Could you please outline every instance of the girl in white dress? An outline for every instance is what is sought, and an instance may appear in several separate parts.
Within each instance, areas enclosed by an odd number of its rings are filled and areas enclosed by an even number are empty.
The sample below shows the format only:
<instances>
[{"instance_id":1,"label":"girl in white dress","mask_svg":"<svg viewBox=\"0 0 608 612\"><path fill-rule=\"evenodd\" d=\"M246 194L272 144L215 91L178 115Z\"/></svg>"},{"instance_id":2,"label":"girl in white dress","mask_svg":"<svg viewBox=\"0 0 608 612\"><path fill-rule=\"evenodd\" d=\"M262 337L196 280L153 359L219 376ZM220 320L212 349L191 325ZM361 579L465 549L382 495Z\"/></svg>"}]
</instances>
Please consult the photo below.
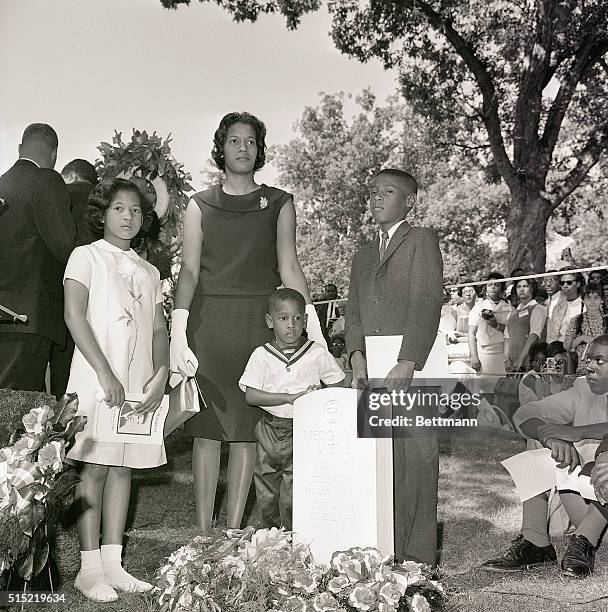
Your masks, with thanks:
<instances>
[{"instance_id":1,"label":"girl in white dress","mask_svg":"<svg viewBox=\"0 0 608 612\"><path fill-rule=\"evenodd\" d=\"M163 312L159 273L156 268L138 256L130 247L144 237L152 216L152 207L143 197L134 183L120 178L98 184L89 196L88 223L104 239L75 249L69 259L64 276L65 319L76 345L67 389L79 396L79 414L88 416L87 425L77 438L67 458L81 462L81 479L76 492L81 511L77 521L81 552L81 567L74 584L87 598L97 601L112 601L118 599L116 590L143 592L151 589L152 585L134 578L121 565L122 545L131 487L131 468L154 467L166 463L164 446L97 442L93 438L94 413L111 405L122 405L126 392L146 395L139 412L146 413L158 408L163 397L168 373L168 338ZM102 547L99 542L100 526L102 530Z\"/></svg>"}]
</instances>

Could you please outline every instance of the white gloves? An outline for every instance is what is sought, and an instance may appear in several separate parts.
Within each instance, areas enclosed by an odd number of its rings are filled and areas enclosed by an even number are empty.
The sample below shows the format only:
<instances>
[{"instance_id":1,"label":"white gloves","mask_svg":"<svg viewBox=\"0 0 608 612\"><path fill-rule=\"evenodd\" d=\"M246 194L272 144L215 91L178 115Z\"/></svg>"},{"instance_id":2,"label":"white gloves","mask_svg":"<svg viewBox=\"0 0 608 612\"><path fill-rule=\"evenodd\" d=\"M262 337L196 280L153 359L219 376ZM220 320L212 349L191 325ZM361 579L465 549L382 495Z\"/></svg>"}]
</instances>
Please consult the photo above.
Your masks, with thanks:
<instances>
[{"instance_id":1,"label":"white gloves","mask_svg":"<svg viewBox=\"0 0 608 612\"><path fill-rule=\"evenodd\" d=\"M194 376L198 368L198 360L188 346L186 335L186 331L189 311L185 309L174 309L172 313L171 338L170 345L170 368L172 372L178 372L185 377L190 377Z\"/></svg>"},{"instance_id":2,"label":"white gloves","mask_svg":"<svg viewBox=\"0 0 608 612\"><path fill-rule=\"evenodd\" d=\"M305 311L308 316L307 323L307 328L308 338L320 344L327 349L327 343L322 333L319 319L315 308L313 304L307 304Z\"/></svg>"}]
</instances>

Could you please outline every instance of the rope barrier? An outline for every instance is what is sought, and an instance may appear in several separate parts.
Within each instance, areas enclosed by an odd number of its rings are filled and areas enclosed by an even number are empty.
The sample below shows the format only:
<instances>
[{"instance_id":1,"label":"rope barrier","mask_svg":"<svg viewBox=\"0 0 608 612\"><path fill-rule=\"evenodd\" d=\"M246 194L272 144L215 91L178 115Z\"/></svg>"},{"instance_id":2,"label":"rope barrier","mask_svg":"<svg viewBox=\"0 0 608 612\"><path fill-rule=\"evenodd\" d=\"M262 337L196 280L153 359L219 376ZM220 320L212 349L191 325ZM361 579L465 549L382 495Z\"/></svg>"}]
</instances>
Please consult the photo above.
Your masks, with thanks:
<instances>
[{"instance_id":1,"label":"rope barrier","mask_svg":"<svg viewBox=\"0 0 608 612\"><path fill-rule=\"evenodd\" d=\"M491 279L483 281L471 281L462 283L445 285L445 289L460 288L474 286L480 286L498 282L505 283L523 280L552 277L553 276L561 276L567 274L572 274L597 271L604 271L608 268L605 266L597 266L564 270L552 272L547 272L531 274L513 277L508 277L497 279ZM333 300L314 301L313 304L317 305L333 303L346 303L348 298L340 298Z\"/></svg>"},{"instance_id":2,"label":"rope barrier","mask_svg":"<svg viewBox=\"0 0 608 612\"><path fill-rule=\"evenodd\" d=\"M509 277L498 279L491 279L483 281L473 281L464 283L444 285L447 289L481 285L498 282L503 283L514 281L525 280L537 278L544 278L554 276L561 276L567 274L573 274L585 272L600 271L606 270L606 266L593 266L595 267L578 268L552 272L545 272L541 273L524 275L515 277Z\"/></svg>"}]
</instances>

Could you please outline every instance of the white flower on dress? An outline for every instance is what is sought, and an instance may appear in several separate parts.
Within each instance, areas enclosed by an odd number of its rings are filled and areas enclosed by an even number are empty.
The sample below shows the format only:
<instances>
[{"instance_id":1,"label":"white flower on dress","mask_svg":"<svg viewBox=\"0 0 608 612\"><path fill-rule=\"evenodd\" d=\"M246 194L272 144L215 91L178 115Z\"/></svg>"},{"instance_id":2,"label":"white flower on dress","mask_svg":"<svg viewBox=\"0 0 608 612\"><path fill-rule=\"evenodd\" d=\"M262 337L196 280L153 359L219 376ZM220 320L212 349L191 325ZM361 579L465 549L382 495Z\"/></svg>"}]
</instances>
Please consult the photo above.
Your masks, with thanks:
<instances>
[{"instance_id":1,"label":"white flower on dress","mask_svg":"<svg viewBox=\"0 0 608 612\"><path fill-rule=\"evenodd\" d=\"M260 209L265 209L267 206L268 208L268 201L266 197L260 197Z\"/></svg>"},{"instance_id":2,"label":"white flower on dress","mask_svg":"<svg viewBox=\"0 0 608 612\"><path fill-rule=\"evenodd\" d=\"M127 257L121 257L117 269L118 274L128 281L132 281L135 286L139 287L141 281L145 280L145 271L132 260Z\"/></svg>"}]
</instances>

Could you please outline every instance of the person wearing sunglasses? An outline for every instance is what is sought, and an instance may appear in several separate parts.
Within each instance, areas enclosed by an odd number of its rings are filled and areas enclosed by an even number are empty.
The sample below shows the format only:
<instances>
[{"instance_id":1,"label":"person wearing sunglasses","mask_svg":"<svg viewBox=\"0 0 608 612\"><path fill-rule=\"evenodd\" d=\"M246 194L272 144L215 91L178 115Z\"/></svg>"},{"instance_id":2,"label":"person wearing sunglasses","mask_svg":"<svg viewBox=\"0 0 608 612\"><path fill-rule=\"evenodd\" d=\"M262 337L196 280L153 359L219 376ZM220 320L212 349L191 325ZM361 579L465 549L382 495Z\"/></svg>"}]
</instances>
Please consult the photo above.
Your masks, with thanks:
<instances>
[{"instance_id":1,"label":"person wearing sunglasses","mask_svg":"<svg viewBox=\"0 0 608 612\"><path fill-rule=\"evenodd\" d=\"M566 267L559 270L564 273L560 276L560 287L561 289L558 300L550 314L547 323L547 330L546 339L548 343L558 340L564 342L568 331L570 322L572 318L584 312L585 308L582 302L581 296L585 283L582 274L572 271L576 269L570 267Z\"/></svg>"}]
</instances>

